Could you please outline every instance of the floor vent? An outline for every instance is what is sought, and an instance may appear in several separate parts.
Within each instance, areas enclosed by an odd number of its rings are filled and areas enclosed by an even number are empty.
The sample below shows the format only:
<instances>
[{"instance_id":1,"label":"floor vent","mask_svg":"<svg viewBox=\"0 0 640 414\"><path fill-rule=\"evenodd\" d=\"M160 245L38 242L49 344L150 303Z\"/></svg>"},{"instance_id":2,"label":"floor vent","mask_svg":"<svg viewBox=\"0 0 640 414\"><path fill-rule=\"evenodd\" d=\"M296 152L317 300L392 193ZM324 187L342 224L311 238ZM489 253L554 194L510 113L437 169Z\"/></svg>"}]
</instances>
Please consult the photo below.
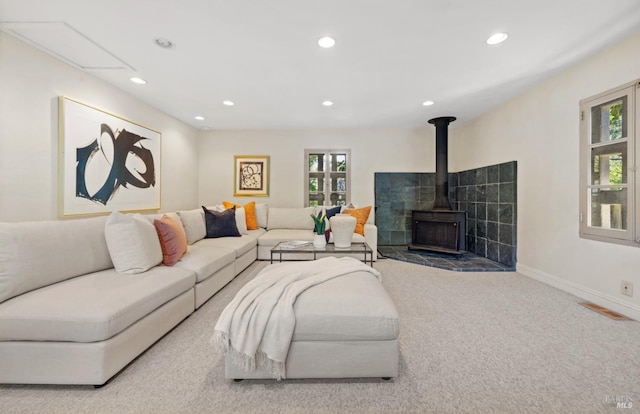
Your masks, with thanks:
<instances>
[{"instance_id":1,"label":"floor vent","mask_svg":"<svg viewBox=\"0 0 640 414\"><path fill-rule=\"evenodd\" d=\"M582 302L581 305L592 310L610 318L616 320L632 320L625 316L595 304L586 302Z\"/></svg>"}]
</instances>

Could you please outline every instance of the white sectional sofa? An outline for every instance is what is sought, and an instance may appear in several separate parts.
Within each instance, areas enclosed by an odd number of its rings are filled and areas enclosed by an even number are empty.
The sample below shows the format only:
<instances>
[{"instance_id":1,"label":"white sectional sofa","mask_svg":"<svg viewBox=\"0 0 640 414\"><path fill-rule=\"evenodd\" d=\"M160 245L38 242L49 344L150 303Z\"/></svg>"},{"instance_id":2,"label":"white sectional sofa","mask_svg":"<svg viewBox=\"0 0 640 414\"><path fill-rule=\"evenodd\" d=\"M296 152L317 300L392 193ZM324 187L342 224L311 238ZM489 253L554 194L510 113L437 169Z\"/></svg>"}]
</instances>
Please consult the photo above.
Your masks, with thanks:
<instances>
[{"instance_id":1,"label":"white sectional sofa","mask_svg":"<svg viewBox=\"0 0 640 414\"><path fill-rule=\"evenodd\" d=\"M313 222L309 215L313 209L277 209L261 205L257 210L259 229L245 231L238 237L205 238L203 209L197 209L166 214L180 221L189 245L186 253L174 266L156 265L140 273L132 274L116 272L105 234L108 217L0 224L0 383L37 384L79 384L102 385L204 303L255 260L269 260L271 248L279 241L313 238ZM354 242L366 240L375 252L377 248L377 230L373 222L365 224L365 235L354 234ZM163 214L144 216L151 223ZM306 214L309 224L302 224ZM270 212L275 220L269 222Z\"/></svg>"}]
</instances>

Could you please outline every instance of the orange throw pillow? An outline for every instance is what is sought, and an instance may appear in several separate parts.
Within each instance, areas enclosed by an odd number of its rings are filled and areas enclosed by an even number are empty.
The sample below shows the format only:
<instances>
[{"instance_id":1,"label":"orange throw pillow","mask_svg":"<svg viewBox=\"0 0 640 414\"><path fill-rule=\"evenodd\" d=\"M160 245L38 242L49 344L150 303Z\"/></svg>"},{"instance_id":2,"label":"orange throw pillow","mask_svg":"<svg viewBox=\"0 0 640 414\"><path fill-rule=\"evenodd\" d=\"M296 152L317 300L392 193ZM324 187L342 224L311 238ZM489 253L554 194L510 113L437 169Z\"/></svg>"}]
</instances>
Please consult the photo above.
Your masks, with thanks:
<instances>
[{"instance_id":1,"label":"orange throw pillow","mask_svg":"<svg viewBox=\"0 0 640 414\"><path fill-rule=\"evenodd\" d=\"M357 209L348 209L343 212L343 214L348 214L356 218L357 222L356 221L356 226L354 232L360 234L364 236L364 225L367 221L371 210L371 206L361 208Z\"/></svg>"},{"instance_id":2,"label":"orange throw pillow","mask_svg":"<svg viewBox=\"0 0 640 414\"><path fill-rule=\"evenodd\" d=\"M154 226L158 235L162 251L163 257L162 263L168 266L172 266L176 263L183 257L187 250L187 243L186 234L181 223L164 214L159 220L154 220Z\"/></svg>"},{"instance_id":3,"label":"orange throw pillow","mask_svg":"<svg viewBox=\"0 0 640 414\"><path fill-rule=\"evenodd\" d=\"M244 206L224 201L223 204L224 208L227 209L234 207L239 208L243 207L245 210L247 230L258 230L257 219L255 209L255 201L245 204Z\"/></svg>"}]
</instances>

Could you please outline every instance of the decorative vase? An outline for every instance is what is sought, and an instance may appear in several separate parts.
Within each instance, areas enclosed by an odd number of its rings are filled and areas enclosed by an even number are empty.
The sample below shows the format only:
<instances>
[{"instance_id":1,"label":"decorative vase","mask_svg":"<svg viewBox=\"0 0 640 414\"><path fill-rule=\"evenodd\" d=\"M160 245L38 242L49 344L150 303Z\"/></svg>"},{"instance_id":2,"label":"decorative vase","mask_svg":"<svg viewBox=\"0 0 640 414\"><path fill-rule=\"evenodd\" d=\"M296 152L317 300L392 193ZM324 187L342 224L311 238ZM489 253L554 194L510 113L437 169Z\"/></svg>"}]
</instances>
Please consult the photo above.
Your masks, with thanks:
<instances>
[{"instance_id":1,"label":"decorative vase","mask_svg":"<svg viewBox=\"0 0 640 414\"><path fill-rule=\"evenodd\" d=\"M325 248L326 246L326 241L324 233L319 235L315 233L313 241L313 246L316 248Z\"/></svg>"},{"instance_id":2,"label":"decorative vase","mask_svg":"<svg viewBox=\"0 0 640 414\"><path fill-rule=\"evenodd\" d=\"M337 214L330 218L330 225L333 237L335 248L349 248L351 245L353 235L357 221L356 218L348 214Z\"/></svg>"}]
</instances>

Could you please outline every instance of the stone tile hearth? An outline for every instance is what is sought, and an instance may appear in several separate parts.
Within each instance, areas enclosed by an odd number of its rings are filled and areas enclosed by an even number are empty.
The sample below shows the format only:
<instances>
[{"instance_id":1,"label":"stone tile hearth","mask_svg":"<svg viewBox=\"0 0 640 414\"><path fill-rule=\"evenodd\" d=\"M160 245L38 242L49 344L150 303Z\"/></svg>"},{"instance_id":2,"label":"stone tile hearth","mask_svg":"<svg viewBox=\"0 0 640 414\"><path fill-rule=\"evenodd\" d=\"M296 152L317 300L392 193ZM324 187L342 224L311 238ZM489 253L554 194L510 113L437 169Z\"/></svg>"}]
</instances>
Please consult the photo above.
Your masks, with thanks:
<instances>
[{"instance_id":1,"label":"stone tile hearth","mask_svg":"<svg viewBox=\"0 0 640 414\"><path fill-rule=\"evenodd\" d=\"M378 246L378 251L381 256L392 259L433 267L454 271L483 272L513 271L516 269L473 253L469 252L459 255L446 254L417 250L410 250L405 246Z\"/></svg>"}]
</instances>

